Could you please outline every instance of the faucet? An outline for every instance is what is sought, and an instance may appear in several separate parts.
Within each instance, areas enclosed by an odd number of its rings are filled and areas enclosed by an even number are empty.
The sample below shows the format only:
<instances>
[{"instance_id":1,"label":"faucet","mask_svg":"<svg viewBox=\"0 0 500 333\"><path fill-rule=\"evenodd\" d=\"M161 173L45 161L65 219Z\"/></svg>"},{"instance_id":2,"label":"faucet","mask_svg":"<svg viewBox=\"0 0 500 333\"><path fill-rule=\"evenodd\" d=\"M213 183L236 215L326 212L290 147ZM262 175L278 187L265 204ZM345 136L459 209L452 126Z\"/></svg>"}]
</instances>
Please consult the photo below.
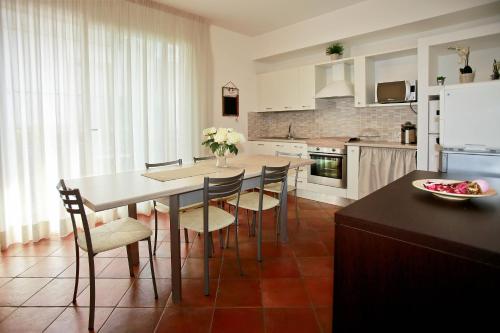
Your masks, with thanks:
<instances>
[{"instance_id":1,"label":"faucet","mask_svg":"<svg viewBox=\"0 0 500 333\"><path fill-rule=\"evenodd\" d=\"M288 132L287 139L291 139L293 138L291 130L292 126L292 122L291 121L288 127Z\"/></svg>"}]
</instances>

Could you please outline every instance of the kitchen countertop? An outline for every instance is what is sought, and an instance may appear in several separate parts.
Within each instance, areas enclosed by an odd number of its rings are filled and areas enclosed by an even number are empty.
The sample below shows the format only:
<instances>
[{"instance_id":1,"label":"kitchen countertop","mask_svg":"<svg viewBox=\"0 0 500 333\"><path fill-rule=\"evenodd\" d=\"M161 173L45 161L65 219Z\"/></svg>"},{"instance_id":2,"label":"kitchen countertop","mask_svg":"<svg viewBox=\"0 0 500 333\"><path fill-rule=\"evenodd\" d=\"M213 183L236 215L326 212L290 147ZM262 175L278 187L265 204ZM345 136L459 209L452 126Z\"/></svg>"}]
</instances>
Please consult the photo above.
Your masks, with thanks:
<instances>
[{"instance_id":1,"label":"kitchen countertop","mask_svg":"<svg viewBox=\"0 0 500 333\"><path fill-rule=\"evenodd\" d=\"M277 139L271 138L251 138L253 139L248 139L248 141L256 141L275 142L283 142L296 143L300 143L305 144L308 139L290 139L282 138L284 139L275 138Z\"/></svg>"},{"instance_id":2,"label":"kitchen countertop","mask_svg":"<svg viewBox=\"0 0 500 333\"><path fill-rule=\"evenodd\" d=\"M411 184L413 180L424 179L475 179L474 175L420 171L414 171L360 200L342 209L336 213L336 222L349 226L396 237L410 243L418 244L431 248L437 248L442 251L472 260L500 267L500 196L473 199L466 201L453 201L439 198L429 193L416 189ZM500 191L500 178L485 178L493 188Z\"/></svg>"},{"instance_id":3,"label":"kitchen countertop","mask_svg":"<svg viewBox=\"0 0 500 333\"><path fill-rule=\"evenodd\" d=\"M411 149L416 150L418 145L414 144L402 144L398 142L378 141L366 141L360 140L362 141L358 141L350 142L346 143L347 146L355 146L368 147L385 148L406 149Z\"/></svg>"}]
</instances>

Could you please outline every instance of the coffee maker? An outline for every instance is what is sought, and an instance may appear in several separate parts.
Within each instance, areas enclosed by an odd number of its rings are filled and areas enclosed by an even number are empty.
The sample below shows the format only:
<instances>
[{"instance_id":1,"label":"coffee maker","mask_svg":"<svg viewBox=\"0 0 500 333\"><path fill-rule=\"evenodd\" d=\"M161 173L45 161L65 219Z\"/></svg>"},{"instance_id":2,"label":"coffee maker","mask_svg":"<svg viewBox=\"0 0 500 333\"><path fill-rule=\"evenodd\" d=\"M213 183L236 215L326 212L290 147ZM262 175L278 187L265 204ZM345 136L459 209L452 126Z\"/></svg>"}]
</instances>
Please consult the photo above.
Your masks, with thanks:
<instances>
[{"instance_id":1,"label":"coffee maker","mask_svg":"<svg viewBox=\"0 0 500 333\"><path fill-rule=\"evenodd\" d=\"M412 124L411 122L405 122L405 123L401 125L401 143L404 144L416 144L416 124Z\"/></svg>"}]
</instances>

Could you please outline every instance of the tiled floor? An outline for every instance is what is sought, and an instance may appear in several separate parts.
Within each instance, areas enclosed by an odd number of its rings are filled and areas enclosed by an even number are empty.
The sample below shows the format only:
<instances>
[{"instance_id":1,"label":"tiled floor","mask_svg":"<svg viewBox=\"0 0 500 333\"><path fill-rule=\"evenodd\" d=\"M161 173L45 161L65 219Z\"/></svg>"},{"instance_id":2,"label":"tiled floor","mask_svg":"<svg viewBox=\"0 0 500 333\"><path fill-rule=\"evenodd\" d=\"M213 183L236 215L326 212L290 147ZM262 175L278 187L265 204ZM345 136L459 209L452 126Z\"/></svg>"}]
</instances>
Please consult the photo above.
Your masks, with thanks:
<instances>
[{"instance_id":1,"label":"tiled floor","mask_svg":"<svg viewBox=\"0 0 500 333\"><path fill-rule=\"evenodd\" d=\"M293 201L289 204L289 244L276 244L273 214L265 214L264 224L263 263L256 262L256 238L248 236L246 214L241 214L239 239L244 275L239 276L234 249L234 235L232 235L229 248L221 251L216 236L216 254L210 261L211 296L203 296L202 238L191 235L191 242L182 246L183 266L182 270L183 304L175 305L171 303L170 254L168 216L160 214L160 242L155 260L159 299L154 299L145 243L140 246L141 261L136 270L136 278L129 278L125 249L119 249L98 255L96 259L96 313L95 328L101 332L199 332L331 332L333 273L333 215L337 207L299 198L301 210L300 224L296 222ZM75 266L73 240L70 236L66 239L44 240L34 244L12 246L0 255L0 332L87 332L88 308L88 276L87 263L82 254L79 290L76 307L71 302L74 282L73 278ZM152 225L152 217L140 216L142 222Z\"/></svg>"}]
</instances>

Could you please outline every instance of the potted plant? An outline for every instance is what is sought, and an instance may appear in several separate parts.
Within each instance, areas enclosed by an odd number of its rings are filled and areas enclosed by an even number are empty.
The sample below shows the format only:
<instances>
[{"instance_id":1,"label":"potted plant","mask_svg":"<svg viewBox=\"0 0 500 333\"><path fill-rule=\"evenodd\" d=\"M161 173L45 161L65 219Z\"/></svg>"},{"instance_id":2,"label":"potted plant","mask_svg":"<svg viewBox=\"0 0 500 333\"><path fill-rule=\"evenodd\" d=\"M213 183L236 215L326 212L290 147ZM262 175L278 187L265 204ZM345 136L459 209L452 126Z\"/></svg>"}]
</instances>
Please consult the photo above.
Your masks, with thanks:
<instances>
[{"instance_id":1,"label":"potted plant","mask_svg":"<svg viewBox=\"0 0 500 333\"><path fill-rule=\"evenodd\" d=\"M228 152L237 155L238 153L238 149L236 145L237 144L244 141L244 137L242 134L235 131L231 128L219 128L211 127L203 130L204 142L203 140L202 144L210 149L215 155L217 159L216 164L217 167L227 167L226 155Z\"/></svg>"},{"instance_id":2,"label":"potted plant","mask_svg":"<svg viewBox=\"0 0 500 333\"><path fill-rule=\"evenodd\" d=\"M460 73L459 78L459 82L462 83L469 83L474 81L474 78L475 74L471 67L469 65L470 47L460 47L456 47L448 48L454 50L458 53L459 58L459 62L460 64L464 64L464 67L459 69Z\"/></svg>"},{"instance_id":3,"label":"potted plant","mask_svg":"<svg viewBox=\"0 0 500 333\"><path fill-rule=\"evenodd\" d=\"M497 61L496 63L496 59L494 59L493 66L493 74L491 75L491 79L494 80L498 80L500 78L500 74L499 69L500 69L500 65Z\"/></svg>"},{"instance_id":4,"label":"potted plant","mask_svg":"<svg viewBox=\"0 0 500 333\"><path fill-rule=\"evenodd\" d=\"M441 86L444 85L444 80L445 82L446 77L442 76L437 76L437 84Z\"/></svg>"},{"instance_id":5,"label":"potted plant","mask_svg":"<svg viewBox=\"0 0 500 333\"><path fill-rule=\"evenodd\" d=\"M337 42L328 46L326 50L326 54L329 55L330 55L331 60L335 60L340 59L343 54L344 48L342 44Z\"/></svg>"}]
</instances>

